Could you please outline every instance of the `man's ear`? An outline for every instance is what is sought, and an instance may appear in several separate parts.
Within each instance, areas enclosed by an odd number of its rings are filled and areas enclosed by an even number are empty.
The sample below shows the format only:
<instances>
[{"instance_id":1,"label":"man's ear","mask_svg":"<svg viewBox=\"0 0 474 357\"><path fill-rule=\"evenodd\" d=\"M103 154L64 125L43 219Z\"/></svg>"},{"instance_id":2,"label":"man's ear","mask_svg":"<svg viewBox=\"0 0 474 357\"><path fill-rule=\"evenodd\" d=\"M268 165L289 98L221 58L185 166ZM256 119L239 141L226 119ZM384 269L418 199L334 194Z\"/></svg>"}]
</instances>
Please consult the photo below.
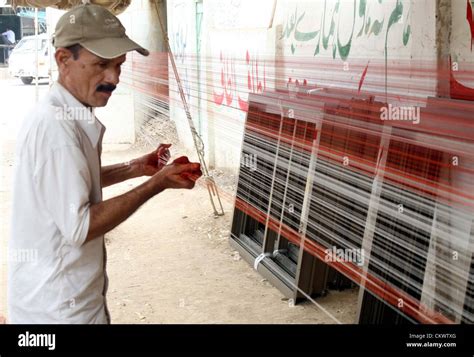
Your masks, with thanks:
<instances>
[{"instance_id":1,"label":"man's ear","mask_svg":"<svg viewBox=\"0 0 474 357\"><path fill-rule=\"evenodd\" d=\"M73 56L72 52L65 48L58 48L55 53L55 59L58 66L59 71L63 71L67 69L69 64L69 62L73 60Z\"/></svg>"}]
</instances>

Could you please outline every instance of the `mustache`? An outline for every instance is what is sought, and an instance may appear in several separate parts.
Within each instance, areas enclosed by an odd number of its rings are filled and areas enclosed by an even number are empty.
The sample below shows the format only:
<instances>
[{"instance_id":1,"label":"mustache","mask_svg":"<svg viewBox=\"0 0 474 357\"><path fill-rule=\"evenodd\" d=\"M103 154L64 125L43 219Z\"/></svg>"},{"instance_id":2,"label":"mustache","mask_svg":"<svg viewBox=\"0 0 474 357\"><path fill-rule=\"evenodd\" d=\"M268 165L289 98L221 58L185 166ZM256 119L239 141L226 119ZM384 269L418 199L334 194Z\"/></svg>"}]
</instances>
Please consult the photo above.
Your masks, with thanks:
<instances>
[{"instance_id":1,"label":"mustache","mask_svg":"<svg viewBox=\"0 0 474 357\"><path fill-rule=\"evenodd\" d=\"M96 91L101 92L113 92L116 88L116 86L112 84L100 84L99 86L98 84Z\"/></svg>"}]
</instances>

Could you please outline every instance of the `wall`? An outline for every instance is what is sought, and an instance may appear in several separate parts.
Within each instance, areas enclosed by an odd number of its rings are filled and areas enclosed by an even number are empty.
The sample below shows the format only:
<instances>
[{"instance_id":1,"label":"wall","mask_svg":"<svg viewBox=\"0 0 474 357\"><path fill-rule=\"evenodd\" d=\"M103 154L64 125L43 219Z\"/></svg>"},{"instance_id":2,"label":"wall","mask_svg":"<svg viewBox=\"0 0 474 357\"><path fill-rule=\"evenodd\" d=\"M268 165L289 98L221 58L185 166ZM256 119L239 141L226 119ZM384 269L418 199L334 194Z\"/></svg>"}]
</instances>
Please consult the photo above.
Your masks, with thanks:
<instances>
[{"instance_id":1,"label":"wall","mask_svg":"<svg viewBox=\"0 0 474 357\"><path fill-rule=\"evenodd\" d=\"M344 1L338 6L336 1L258 1L210 0L204 1L204 22L202 36L205 40L205 46L200 58L205 67L201 67L201 80L198 88L195 57L195 15L193 11L194 1L174 0L168 2L169 33L182 35L170 39L177 52L180 74L183 78L195 119L197 106L195 92L200 91L206 95L205 106L201 104L202 132L211 166L234 168L238 167L243 125L246 115L248 92L260 93L277 88L286 88L289 82L309 85L358 87L364 67L369 66L365 80L369 87L380 88L380 69L385 61L385 45L387 45L387 60L390 65L396 65L396 60L408 60L414 51L420 57L434 56L434 17L425 17L425 26L413 25L419 31L413 36L410 25L412 13L424 11L429 1L404 2L386 1L381 4L377 1ZM171 96L170 114L180 128L179 132L187 147L191 145L179 99ZM387 36L388 21L392 13L400 14L401 23L392 24ZM423 37L426 45L421 50L411 44ZM179 52L180 40L184 50ZM371 73L370 66L374 66L375 71Z\"/></svg>"},{"instance_id":2,"label":"wall","mask_svg":"<svg viewBox=\"0 0 474 357\"><path fill-rule=\"evenodd\" d=\"M133 109L131 115L133 127L128 132L136 138L143 123L156 116L157 112L164 111L168 116L168 89L167 56L163 40L163 35L159 25L156 8L161 11L164 29L167 25L166 10L166 1L158 0L134 0L123 14L119 17L127 29L128 36L150 51L150 56L145 57L135 52L129 53L122 72L122 81L128 91L132 96Z\"/></svg>"},{"instance_id":3,"label":"wall","mask_svg":"<svg viewBox=\"0 0 474 357\"><path fill-rule=\"evenodd\" d=\"M243 125L246 116L247 98L249 92L261 93L266 90L283 89L296 85L346 88L371 92L381 100L396 104L401 101L424 105L425 98L436 95L436 69L437 61L436 34L436 0L411 0L298 1L204 0L204 18L201 37L203 42L200 56L196 56L196 14L194 1L170 0L167 5L170 37L194 120L200 122L199 127L205 143L207 156L212 166L234 168L238 167ZM453 0L451 53L466 68L472 63L471 40L471 28L466 18L466 0ZM177 124L181 140L191 149L192 143L181 102L175 87L170 86L170 114ZM170 83L175 80L170 70ZM198 92L205 96L198 101ZM200 59L200 72L196 69Z\"/></svg>"},{"instance_id":4,"label":"wall","mask_svg":"<svg viewBox=\"0 0 474 357\"><path fill-rule=\"evenodd\" d=\"M465 85L474 88L474 79L470 73L472 73L474 61L474 16L473 12L474 6L474 1L470 0L452 0L452 20L451 45L450 52L454 66L455 76ZM468 22L469 12L471 20Z\"/></svg>"}]
</instances>

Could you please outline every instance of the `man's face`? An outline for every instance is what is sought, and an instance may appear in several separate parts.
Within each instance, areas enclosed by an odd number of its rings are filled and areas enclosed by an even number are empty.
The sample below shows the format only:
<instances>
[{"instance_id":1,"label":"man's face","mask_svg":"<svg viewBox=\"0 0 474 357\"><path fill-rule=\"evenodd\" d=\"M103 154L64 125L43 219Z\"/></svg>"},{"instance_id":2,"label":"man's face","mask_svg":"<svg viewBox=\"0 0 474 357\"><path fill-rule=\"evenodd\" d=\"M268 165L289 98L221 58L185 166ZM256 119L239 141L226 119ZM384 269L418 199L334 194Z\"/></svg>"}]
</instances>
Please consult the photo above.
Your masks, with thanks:
<instances>
[{"instance_id":1,"label":"man's face","mask_svg":"<svg viewBox=\"0 0 474 357\"><path fill-rule=\"evenodd\" d=\"M75 61L70 51L63 49L59 49L65 52L66 59L59 57L61 62L59 66L60 74L60 79L63 85L83 104L90 107L102 107L106 105L113 91L119 82L121 70L121 65L126 61L126 54L113 59L104 59L95 55L84 48L79 51L79 56ZM71 57L67 58L68 51Z\"/></svg>"}]
</instances>

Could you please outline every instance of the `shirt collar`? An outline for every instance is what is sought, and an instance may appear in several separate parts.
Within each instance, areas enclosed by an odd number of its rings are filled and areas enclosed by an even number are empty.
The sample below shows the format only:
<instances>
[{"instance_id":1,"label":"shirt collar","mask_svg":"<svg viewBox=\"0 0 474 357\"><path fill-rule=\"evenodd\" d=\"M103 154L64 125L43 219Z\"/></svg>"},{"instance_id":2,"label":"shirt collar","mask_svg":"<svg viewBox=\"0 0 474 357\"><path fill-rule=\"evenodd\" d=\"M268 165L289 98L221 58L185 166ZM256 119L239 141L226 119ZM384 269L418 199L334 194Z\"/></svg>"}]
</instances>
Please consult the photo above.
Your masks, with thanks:
<instances>
[{"instance_id":1,"label":"shirt collar","mask_svg":"<svg viewBox=\"0 0 474 357\"><path fill-rule=\"evenodd\" d=\"M62 111L63 115L67 115L69 120L73 120L85 133L93 146L96 147L103 136L106 127L99 121L92 110L92 111L81 103L64 87L56 81L51 88L51 95L58 100L60 106L62 106Z\"/></svg>"}]
</instances>

